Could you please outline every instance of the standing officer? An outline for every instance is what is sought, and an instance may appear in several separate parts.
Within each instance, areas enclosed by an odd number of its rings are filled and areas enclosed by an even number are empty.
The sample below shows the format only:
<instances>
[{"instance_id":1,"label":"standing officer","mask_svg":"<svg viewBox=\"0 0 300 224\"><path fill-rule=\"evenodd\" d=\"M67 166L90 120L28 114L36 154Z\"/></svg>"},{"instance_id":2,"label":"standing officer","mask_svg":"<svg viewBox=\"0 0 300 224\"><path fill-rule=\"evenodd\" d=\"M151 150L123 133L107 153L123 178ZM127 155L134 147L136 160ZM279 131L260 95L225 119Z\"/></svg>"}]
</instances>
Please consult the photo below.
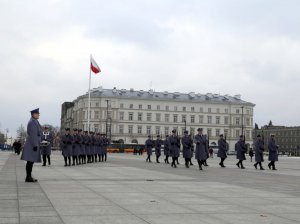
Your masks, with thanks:
<instances>
[{"instance_id":1,"label":"standing officer","mask_svg":"<svg viewBox=\"0 0 300 224\"><path fill-rule=\"evenodd\" d=\"M157 134L157 138L154 143L155 145L155 146L156 162L159 163L161 162L159 162L159 158L161 155L161 151L162 141L159 134L158 136Z\"/></svg>"},{"instance_id":2,"label":"standing officer","mask_svg":"<svg viewBox=\"0 0 300 224\"><path fill-rule=\"evenodd\" d=\"M185 160L185 164L186 168L189 168L189 164L191 160L192 156L192 149L193 141L189 135L188 136L188 132L186 129L184 132L184 136L182 137L181 142L183 146L183 157Z\"/></svg>"},{"instance_id":3,"label":"standing officer","mask_svg":"<svg viewBox=\"0 0 300 224\"><path fill-rule=\"evenodd\" d=\"M75 166L75 162L77 166L78 164L78 157L80 154L80 143L81 139L78 133L78 129L76 128L74 128L73 131L74 131L73 136L73 144L72 159L73 161L72 166Z\"/></svg>"},{"instance_id":4,"label":"standing officer","mask_svg":"<svg viewBox=\"0 0 300 224\"><path fill-rule=\"evenodd\" d=\"M227 144L224 138L223 134L222 134L218 137L220 137L218 141L218 151L217 156L221 158L221 160L219 164L222 168L225 168L224 162L227 157Z\"/></svg>"},{"instance_id":5,"label":"standing officer","mask_svg":"<svg viewBox=\"0 0 300 224\"><path fill-rule=\"evenodd\" d=\"M64 156L65 166L65 167L69 165L70 166L71 166L71 162L72 150L73 137L70 133L70 128L66 128L65 130L65 134L63 135L61 140L63 144L63 146L62 155Z\"/></svg>"},{"instance_id":6,"label":"standing officer","mask_svg":"<svg viewBox=\"0 0 300 224\"><path fill-rule=\"evenodd\" d=\"M236 158L239 160L237 164L236 164L239 168L244 169L246 168L243 165L243 160L246 160L245 153L247 152L247 148L244 140L244 136L242 135L240 135L240 139L239 140L236 144L236 148L237 154Z\"/></svg>"},{"instance_id":7,"label":"standing officer","mask_svg":"<svg viewBox=\"0 0 300 224\"><path fill-rule=\"evenodd\" d=\"M33 178L31 174L32 174L32 170L34 162L40 163L41 161L40 146L42 131L42 129L38 121L40 115L39 110L39 108L36 109L29 112L31 112L31 117L28 123L27 128L27 135L26 140L23 151L22 150L21 160L23 160L27 161L26 166L26 177L25 182L37 182L37 179Z\"/></svg>"},{"instance_id":8,"label":"standing officer","mask_svg":"<svg viewBox=\"0 0 300 224\"><path fill-rule=\"evenodd\" d=\"M97 145L96 147L96 142L95 133L93 132L91 132L91 142L90 149L91 157L91 161L92 163L97 162L97 158L95 158L96 150Z\"/></svg>"},{"instance_id":9,"label":"standing officer","mask_svg":"<svg viewBox=\"0 0 300 224\"><path fill-rule=\"evenodd\" d=\"M149 134L148 138L145 143L145 147L147 152L147 157L146 162L148 162L148 160L151 164L152 147L153 149L154 145L150 135Z\"/></svg>"},{"instance_id":10,"label":"standing officer","mask_svg":"<svg viewBox=\"0 0 300 224\"><path fill-rule=\"evenodd\" d=\"M257 169L257 165L261 166L260 167L260 170L264 170L264 168L262 166L262 162L264 162L263 154L264 150L264 144L262 140L260 135L257 135L257 139L255 143L255 159L256 163L254 165L255 169Z\"/></svg>"},{"instance_id":11,"label":"standing officer","mask_svg":"<svg viewBox=\"0 0 300 224\"><path fill-rule=\"evenodd\" d=\"M207 159L207 155L208 141L205 134L204 136L203 133L203 129L201 128L199 128L197 129L198 133L194 138L194 142L196 145L196 149L195 158L198 162L199 168L199 170L202 170L202 165L204 165L204 161Z\"/></svg>"},{"instance_id":12,"label":"standing officer","mask_svg":"<svg viewBox=\"0 0 300 224\"><path fill-rule=\"evenodd\" d=\"M165 163L169 164L169 160L168 159L170 155L169 145L168 140L169 135L167 135L165 136L164 145L164 149L165 161L164 159Z\"/></svg>"},{"instance_id":13,"label":"standing officer","mask_svg":"<svg viewBox=\"0 0 300 224\"><path fill-rule=\"evenodd\" d=\"M88 131L84 131L83 141L85 148L84 157L83 155L84 164L85 164L89 162L88 158L89 152L89 140Z\"/></svg>"},{"instance_id":14,"label":"standing officer","mask_svg":"<svg viewBox=\"0 0 300 224\"><path fill-rule=\"evenodd\" d=\"M44 126L44 130L42 134L42 138L41 153L43 160L43 166L46 166L46 158L48 161L48 165L51 165L50 154L51 156L51 149L52 145L53 137L51 132L49 132L49 128L46 126Z\"/></svg>"},{"instance_id":15,"label":"standing officer","mask_svg":"<svg viewBox=\"0 0 300 224\"><path fill-rule=\"evenodd\" d=\"M275 138L274 139L275 135L273 134L271 134L268 144L269 154L269 158L270 164L269 162L268 166L270 170L272 166L272 170L278 170L275 167L275 162L278 161L278 154L277 149L278 151L278 146L276 145Z\"/></svg>"},{"instance_id":16,"label":"standing officer","mask_svg":"<svg viewBox=\"0 0 300 224\"><path fill-rule=\"evenodd\" d=\"M177 168L176 163L177 160L178 162L178 158L180 154L180 139L176 134L176 129L174 129L173 131L172 129L172 134L168 139L170 151L170 154L172 158L172 161L171 166L175 168Z\"/></svg>"},{"instance_id":17,"label":"standing officer","mask_svg":"<svg viewBox=\"0 0 300 224\"><path fill-rule=\"evenodd\" d=\"M103 151L104 160L106 163L107 159L107 149L110 144L110 140L104 133L104 137L103 142L104 140ZM103 157L102 160L103 162Z\"/></svg>"},{"instance_id":18,"label":"standing officer","mask_svg":"<svg viewBox=\"0 0 300 224\"><path fill-rule=\"evenodd\" d=\"M83 136L82 131L82 129L79 129L78 132L79 138L80 142L79 140L80 148L80 153L78 158L79 160L79 165L84 164L84 159L83 159L85 152L85 148Z\"/></svg>"}]
</instances>

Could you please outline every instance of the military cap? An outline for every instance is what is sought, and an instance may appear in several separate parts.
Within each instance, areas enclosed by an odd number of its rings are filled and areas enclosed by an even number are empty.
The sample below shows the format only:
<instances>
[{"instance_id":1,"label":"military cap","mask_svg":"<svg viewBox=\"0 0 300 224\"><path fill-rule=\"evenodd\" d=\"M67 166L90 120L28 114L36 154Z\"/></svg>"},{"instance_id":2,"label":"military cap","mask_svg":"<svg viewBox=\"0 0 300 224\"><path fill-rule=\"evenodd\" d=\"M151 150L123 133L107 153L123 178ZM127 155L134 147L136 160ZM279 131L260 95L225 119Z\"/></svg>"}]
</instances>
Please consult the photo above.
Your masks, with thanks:
<instances>
[{"instance_id":1,"label":"military cap","mask_svg":"<svg viewBox=\"0 0 300 224\"><path fill-rule=\"evenodd\" d=\"M70 128L65 128L66 131L70 131Z\"/></svg>"},{"instance_id":2,"label":"military cap","mask_svg":"<svg viewBox=\"0 0 300 224\"><path fill-rule=\"evenodd\" d=\"M74 127L73 131L77 131L79 129L75 128Z\"/></svg>"},{"instance_id":3,"label":"military cap","mask_svg":"<svg viewBox=\"0 0 300 224\"><path fill-rule=\"evenodd\" d=\"M31 115L35 114L36 113L40 114L39 113L39 108L37 108L35 109L30 111Z\"/></svg>"},{"instance_id":4,"label":"military cap","mask_svg":"<svg viewBox=\"0 0 300 224\"><path fill-rule=\"evenodd\" d=\"M186 130L185 129L184 134L188 134L188 131Z\"/></svg>"},{"instance_id":5,"label":"military cap","mask_svg":"<svg viewBox=\"0 0 300 224\"><path fill-rule=\"evenodd\" d=\"M82 129L78 129L78 132L82 132Z\"/></svg>"},{"instance_id":6,"label":"military cap","mask_svg":"<svg viewBox=\"0 0 300 224\"><path fill-rule=\"evenodd\" d=\"M157 135L157 137L160 137L160 135Z\"/></svg>"},{"instance_id":7,"label":"military cap","mask_svg":"<svg viewBox=\"0 0 300 224\"><path fill-rule=\"evenodd\" d=\"M198 128L197 131L203 131L203 128Z\"/></svg>"},{"instance_id":8,"label":"military cap","mask_svg":"<svg viewBox=\"0 0 300 224\"><path fill-rule=\"evenodd\" d=\"M45 129L49 129L49 127L45 125L44 127Z\"/></svg>"},{"instance_id":9,"label":"military cap","mask_svg":"<svg viewBox=\"0 0 300 224\"><path fill-rule=\"evenodd\" d=\"M224 137L224 135L222 134L220 134L219 137Z\"/></svg>"},{"instance_id":10,"label":"military cap","mask_svg":"<svg viewBox=\"0 0 300 224\"><path fill-rule=\"evenodd\" d=\"M261 135L257 135L257 137L261 137Z\"/></svg>"},{"instance_id":11,"label":"military cap","mask_svg":"<svg viewBox=\"0 0 300 224\"><path fill-rule=\"evenodd\" d=\"M173 128L172 133L176 133L176 129L174 129Z\"/></svg>"}]
</instances>

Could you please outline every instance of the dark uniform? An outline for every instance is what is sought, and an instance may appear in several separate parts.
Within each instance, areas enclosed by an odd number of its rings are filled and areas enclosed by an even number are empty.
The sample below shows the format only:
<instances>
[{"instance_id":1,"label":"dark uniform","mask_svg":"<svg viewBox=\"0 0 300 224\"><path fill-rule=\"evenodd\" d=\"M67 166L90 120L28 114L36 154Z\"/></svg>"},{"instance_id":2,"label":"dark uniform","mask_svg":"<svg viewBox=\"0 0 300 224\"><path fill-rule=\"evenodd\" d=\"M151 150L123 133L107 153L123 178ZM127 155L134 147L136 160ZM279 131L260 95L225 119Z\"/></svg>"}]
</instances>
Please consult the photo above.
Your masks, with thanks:
<instances>
[{"instance_id":1,"label":"dark uniform","mask_svg":"<svg viewBox=\"0 0 300 224\"><path fill-rule=\"evenodd\" d=\"M274 135L271 135L271 136L268 143L269 154L269 158L270 164L269 162L268 166L270 170L272 166L272 170L276 170L275 166L275 162L278 161L278 146L276 144L274 137Z\"/></svg>"},{"instance_id":2,"label":"dark uniform","mask_svg":"<svg viewBox=\"0 0 300 224\"><path fill-rule=\"evenodd\" d=\"M46 166L46 158L48 161L48 165L51 165L51 159L50 159L52 143L53 141L53 137L52 133L48 131L48 127L44 127L45 130L43 131L42 136L42 142L43 144L41 146L41 153L43 160L43 166Z\"/></svg>"},{"instance_id":3,"label":"dark uniform","mask_svg":"<svg viewBox=\"0 0 300 224\"><path fill-rule=\"evenodd\" d=\"M186 168L189 168L189 165L193 154L192 151L193 140L192 139L188 134L188 131L184 131L184 135L181 139L181 142L183 146L183 158L185 158L185 164Z\"/></svg>"},{"instance_id":4,"label":"dark uniform","mask_svg":"<svg viewBox=\"0 0 300 224\"><path fill-rule=\"evenodd\" d=\"M80 165L84 163L84 159L83 159L85 152L84 137L82 134L82 129L79 129L78 132L79 138L80 152L79 156L78 160L79 158L79 163Z\"/></svg>"},{"instance_id":5,"label":"dark uniform","mask_svg":"<svg viewBox=\"0 0 300 224\"><path fill-rule=\"evenodd\" d=\"M87 163L87 159L89 148L89 140L88 131L84 131L83 140L84 149L83 160L83 164L86 164Z\"/></svg>"},{"instance_id":6,"label":"dark uniform","mask_svg":"<svg viewBox=\"0 0 300 224\"><path fill-rule=\"evenodd\" d=\"M152 138L151 140L151 136L148 136L148 138L145 142L145 146L147 153L147 157L146 162L148 162L148 160L151 164L152 147L153 149L154 145Z\"/></svg>"},{"instance_id":7,"label":"dark uniform","mask_svg":"<svg viewBox=\"0 0 300 224\"><path fill-rule=\"evenodd\" d=\"M22 145L20 141L16 141L13 143L13 147L14 149L16 154L19 155L21 150Z\"/></svg>"},{"instance_id":8,"label":"dark uniform","mask_svg":"<svg viewBox=\"0 0 300 224\"><path fill-rule=\"evenodd\" d=\"M243 165L243 160L247 160L246 159L245 153L247 152L247 149L244 139L243 140L244 136L242 135L241 135L239 140L236 144L236 149L237 153L236 158L239 160L237 164L236 164L239 168L244 169L246 168Z\"/></svg>"},{"instance_id":9,"label":"dark uniform","mask_svg":"<svg viewBox=\"0 0 300 224\"><path fill-rule=\"evenodd\" d=\"M81 136L78 134L78 130L76 128L72 130L74 131L73 137L73 141L72 156L73 161L72 166L73 166L80 164L78 162L78 158L80 154L80 150L81 148L80 144L81 140Z\"/></svg>"},{"instance_id":10,"label":"dark uniform","mask_svg":"<svg viewBox=\"0 0 300 224\"><path fill-rule=\"evenodd\" d=\"M257 165L261 166L260 167L260 170L264 170L264 168L262 166L262 162L264 162L263 154L264 150L264 144L262 140L260 134L259 136L258 134L257 139L255 143L255 158L256 164L255 162L254 166L257 170ZM250 151L249 154L250 156Z\"/></svg>"},{"instance_id":11,"label":"dark uniform","mask_svg":"<svg viewBox=\"0 0 300 224\"><path fill-rule=\"evenodd\" d=\"M208 157L207 153L208 147L208 141L205 135L202 134L202 128L199 128L198 130L198 134L194 136L194 142L196 145L195 159L198 161L199 169L202 170L202 166L207 158Z\"/></svg>"},{"instance_id":12,"label":"dark uniform","mask_svg":"<svg viewBox=\"0 0 300 224\"><path fill-rule=\"evenodd\" d=\"M159 162L159 158L161 155L161 147L163 143L161 139L160 140L160 135L157 135L157 138L154 143L155 147L156 161L157 163L161 163Z\"/></svg>"},{"instance_id":13,"label":"dark uniform","mask_svg":"<svg viewBox=\"0 0 300 224\"><path fill-rule=\"evenodd\" d=\"M62 154L64 156L65 166L69 165L70 167L71 165L72 148L73 141L73 137L70 133L70 128L65 128L66 132L65 135L62 136L61 141L63 145Z\"/></svg>"},{"instance_id":14,"label":"dark uniform","mask_svg":"<svg viewBox=\"0 0 300 224\"><path fill-rule=\"evenodd\" d=\"M169 160L168 159L170 155L169 145L168 138L170 136L166 135L164 142L164 149L165 161L164 159L165 163L169 164Z\"/></svg>"},{"instance_id":15,"label":"dark uniform","mask_svg":"<svg viewBox=\"0 0 300 224\"><path fill-rule=\"evenodd\" d=\"M224 162L227 157L227 144L225 139L224 139L222 134L221 133L220 138L218 141L218 151L217 156L221 158L221 160L219 164L221 167L225 168Z\"/></svg>"},{"instance_id":16,"label":"dark uniform","mask_svg":"<svg viewBox=\"0 0 300 224\"><path fill-rule=\"evenodd\" d=\"M170 152L170 156L172 157L172 161L171 166L175 168L177 168L176 163L174 162L178 161L178 157L180 156L180 139L176 134L176 129L172 130L172 134L173 135L169 136L168 140Z\"/></svg>"},{"instance_id":17,"label":"dark uniform","mask_svg":"<svg viewBox=\"0 0 300 224\"><path fill-rule=\"evenodd\" d=\"M103 142L103 151L102 160L103 162L103 158L104 156L104 161L107 161L107 149L110 144L110 139L106 137L108 136L104 135Z\"/></svg>"},{"instance_id":18,"label":"dark uniform","mask_svg":"<svg viewBox=\"0 0 300 224\"><path fill-rule=\"evenodd\" d=\"M27 127L27 134L26 141L24 146L24 150L22 151L21 160L23 160L27 161L26 166L26 177L25 182L36 182L38 181L31 176L33 165L35 162L39 163L41 162L40 145L41 141L42 129L38 121L39 117L39 109L36 109L31 111L31 116L32 116L29 121Z\"/></svg>"}]
</instances>

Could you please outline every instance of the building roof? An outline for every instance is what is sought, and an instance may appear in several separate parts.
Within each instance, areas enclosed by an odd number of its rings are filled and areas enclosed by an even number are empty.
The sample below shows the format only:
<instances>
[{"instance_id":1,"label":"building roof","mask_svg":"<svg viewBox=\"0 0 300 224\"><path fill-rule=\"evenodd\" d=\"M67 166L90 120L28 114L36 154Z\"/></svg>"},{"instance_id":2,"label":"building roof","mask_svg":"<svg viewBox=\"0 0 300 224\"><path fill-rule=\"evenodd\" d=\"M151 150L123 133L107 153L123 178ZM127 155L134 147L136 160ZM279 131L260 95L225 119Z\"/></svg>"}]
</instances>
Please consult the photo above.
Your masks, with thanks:
<instances>
[{"instance_id":1,"label":"building roof","mask_svg":"<svg viewBox=\"0 0 300 224\"><path fill-rule=\"evenodd\" d=\"M236 95L232 96L208 93L204 94L191 92L190 93L170 92L166 91L162 92L157 92L153 90L143 91L145 90L136 90L132 89L128 90L124 89L118 89L115 87L112 89L103 89L102 87L98 87L91 90L91 97L101 97L122 98L137 99L152 100L156 100L178 101L205 102L216 103L220 103L229 104L227 103L236 104L242 104L251 106L255 106L255 104L245 101L241 99L241 95ZM88 97L88 93L87 93L78 98Z\"/></svg>"}]
</instances>

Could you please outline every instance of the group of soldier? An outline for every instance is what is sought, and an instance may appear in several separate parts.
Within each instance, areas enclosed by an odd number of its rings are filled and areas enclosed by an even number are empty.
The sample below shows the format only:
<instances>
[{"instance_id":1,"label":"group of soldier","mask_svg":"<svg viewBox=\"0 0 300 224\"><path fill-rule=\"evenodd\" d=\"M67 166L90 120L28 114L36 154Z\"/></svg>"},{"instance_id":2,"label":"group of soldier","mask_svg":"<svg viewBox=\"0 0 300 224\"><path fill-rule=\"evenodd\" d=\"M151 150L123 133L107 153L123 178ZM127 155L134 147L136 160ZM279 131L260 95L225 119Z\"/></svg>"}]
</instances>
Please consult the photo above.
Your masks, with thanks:
<instances>
[{"instance_id":1,"label":"group of soldier","mask_svg":"<svg viewBox=\"0 0 300 224\"><path fill-rule=\"evenodd\" d=\"M172 135L166 137L164 142L159 134L156 140L152 140L151 136L149 136L145 143L145 147L147 154L146 162L151 162L152 149L155 148L156 162L160 163L159 159L161 155L162 146L164 146L163 150L165 157L164 162L169 164L169 157L172 157L171 167L177 168L181 145L182 145L182 155L185 160L185 167L188 168L193 165L192 160L194 154L199 166L199 170L203 170L203 166L208 166L207 161L209 157L209 141L207 135L203 135L203 128L197 128L198 133L193 137L187 133L189 132L185 130L182 138L178 136L175 129L172 131ZM246 158L247 148L244 137L241 134L239 139L235 145L236 157L238 161L235 165L241 169L245 169L243 162ZM268 165L269 169L276 170L275 166L275 162L278 161L278 147L275 142L274 134L271 134L268 144L269 158L270 163ZM255 144L255 159L256 163L254 165L255 169L259 164L260 170L264 170L262 163L264 160L264 143L261 136L258 134ZM225 168L224 162L227 157L228 149L226 140L223 134L221 134L218 143L218 151L217 155L220 159L219 167Z\"/></svg>"},{"instance_id":2,"label":"group of soldier","mask_svg":"<svg viewBox=\"0 0 300 224\"><path fill-rule=\"evenodd\" d=\"M107 161L107 148L110 144L110 140L103 134L85 131L84 132L80 129L74 128L72 132L69 127L65 129L65 134L62 136L61 141L62 154L65 162L65 166L71 166L71 157L72 159L72 166L84 164L88 163L101 162Z\"/></svg>"}]
</instances>

